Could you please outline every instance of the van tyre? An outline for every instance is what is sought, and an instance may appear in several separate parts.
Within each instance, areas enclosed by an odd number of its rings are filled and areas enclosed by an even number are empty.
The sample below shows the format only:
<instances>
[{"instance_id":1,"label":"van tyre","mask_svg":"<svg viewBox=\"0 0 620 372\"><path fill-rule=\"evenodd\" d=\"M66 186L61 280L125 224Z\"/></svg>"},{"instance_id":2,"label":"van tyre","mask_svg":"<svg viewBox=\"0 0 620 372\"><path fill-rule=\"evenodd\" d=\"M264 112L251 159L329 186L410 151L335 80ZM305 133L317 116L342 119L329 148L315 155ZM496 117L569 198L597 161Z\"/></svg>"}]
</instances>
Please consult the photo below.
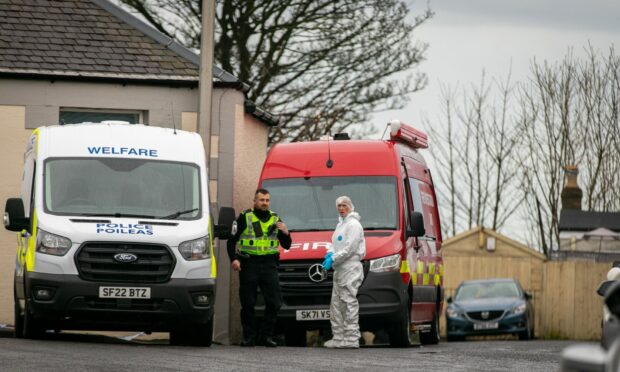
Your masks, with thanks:
<instances>
[{"instance_id":1,"label":"van tyre","mask_svg":"<svg viewBox=\"0 0 620 372\"><path fill-rule=\"evenodd\" d=\"M32 339L38 339L42 338L45 334L45 328L41 320L35 318L30 312L28 299L26 299L25 303L23 319L22 334L23 338Z\"/></svg>"},{"instance_id":2,"label":"van tyre","mask_svg":"<svg viewBox=\"0 0 620 372\"><path fill-rule=\"evenodd\" d=\"M429 332L424 333L420 332L420 343L423 345L431 345L438 344L440 339L439 316L437 312L435 312L433 318Z\"/></svg>"},{"instance_id":3,"label":"van tyre","mask_svg":"<svg viewBox=\"0 0 620 372\"><path fill-rule=\"evenodd\" d=\"M170 344L178 346L199 346L208 347L212 345L213 333L213 316L208 323L204 325L200 325L190 328L184 328L170 331Z\"/></svg>"},{"instance_id":4,"label":"van tyre","mask_svg":"<svg viewBox=\"0 0 620 372\"><path fill-rule=\"evenodd\" d=\"M410 313L408 305L404 310L399 321L394 324L388 331L389 341L391 347L402 347L404 348L409 347L413 344L414 332L411 331Z\"/></svg>"},{"instance_id":5,"label":"van tyre","mask_svg":"<svg viewBox=\"0 0 620 372\"><path fill-rule=\"evenodd\" d=\"M24 323L24 319L16 292L14 287L14 337L19 338L23 338Z\"/></svg>"}]
</instances>

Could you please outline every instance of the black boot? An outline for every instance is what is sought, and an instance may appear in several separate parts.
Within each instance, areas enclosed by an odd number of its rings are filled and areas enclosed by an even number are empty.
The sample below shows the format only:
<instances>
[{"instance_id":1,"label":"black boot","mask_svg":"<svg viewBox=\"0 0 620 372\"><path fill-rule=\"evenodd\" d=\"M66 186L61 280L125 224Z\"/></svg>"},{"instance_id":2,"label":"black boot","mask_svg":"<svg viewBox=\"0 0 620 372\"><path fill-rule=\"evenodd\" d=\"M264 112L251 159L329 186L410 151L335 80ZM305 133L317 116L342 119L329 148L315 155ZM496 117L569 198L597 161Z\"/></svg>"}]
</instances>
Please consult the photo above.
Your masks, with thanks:
<instances>
[{"instance_id":1,"label":"black boot","mask_svg":"<svg viewBox=\"0 0 620 372\"><path fill-rule=\"evenodd\" d=\"M266 337L261 340L261 345L265 346L266 347L277 347L277 342L271 337Z\"/></svg>"},{"instance_id":2,"label":"black boot","mask_svg":"<svg viewBox=\"0 0 620 372\"><path fill-rule=\"evenodd\" d=\"M243 338L245 339L241 341L240 346L243 347L251 347L255 346L255 342L253 338Z\"/></svg>"}]
</instances>

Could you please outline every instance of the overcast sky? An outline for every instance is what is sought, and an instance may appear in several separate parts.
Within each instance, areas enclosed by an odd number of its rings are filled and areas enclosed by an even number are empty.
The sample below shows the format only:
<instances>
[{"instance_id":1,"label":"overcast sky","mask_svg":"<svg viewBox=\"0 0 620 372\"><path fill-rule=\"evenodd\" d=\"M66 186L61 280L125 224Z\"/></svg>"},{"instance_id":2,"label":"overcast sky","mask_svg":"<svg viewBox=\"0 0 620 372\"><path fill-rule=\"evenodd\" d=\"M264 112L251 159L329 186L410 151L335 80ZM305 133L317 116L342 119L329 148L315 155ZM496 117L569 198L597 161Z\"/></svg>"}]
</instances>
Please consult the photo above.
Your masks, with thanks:
<instances>
[{"instance_id":1,"label":"overcast sky","mask_svg":"<svg viewBox=\"0 0 620 372\"><path fill-rule=\"evenodd\" d=\"M401 110L386 112L375 115L373 122L378 128L376 136L380 135L387 121L396 118L419 126L422 114L434 119L439 113L440 84L467 86L479 83L484 68L487 77L505 79L512 66L512 82L526 78L532 58L554 62L562 59L571 47L575 56L583 55L583 48L589 43L605 52L613 44L620 49L620 0L430 0L430 7L435 13L434 17L416 30L415 39L429 44L426 59L418 68L429 76L429 84L424 90L412 95L409 105ZM426 0L409 1L414 14L419 14L426 6Z\"/></svg>"}]
</instances>

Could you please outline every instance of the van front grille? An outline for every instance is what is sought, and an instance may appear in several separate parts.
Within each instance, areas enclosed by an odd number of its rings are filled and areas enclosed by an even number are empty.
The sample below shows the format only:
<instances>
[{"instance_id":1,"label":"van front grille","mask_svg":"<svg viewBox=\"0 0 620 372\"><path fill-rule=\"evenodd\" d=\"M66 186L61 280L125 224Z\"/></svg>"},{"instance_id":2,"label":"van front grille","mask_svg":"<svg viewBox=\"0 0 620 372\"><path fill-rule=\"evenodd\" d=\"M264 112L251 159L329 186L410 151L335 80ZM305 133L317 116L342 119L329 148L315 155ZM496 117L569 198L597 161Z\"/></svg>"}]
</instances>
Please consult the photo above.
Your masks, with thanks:
<instances>
[{"instance_id":1,"label":"van front grille","mask_svg":"<svg viewBox=\"0 0 620 372\"><path fill-rule=\"evenodd\" d=\"M310 279L309 270L313 265L322 263L322 261L315 260L280 261L279 266L279 274L282 296L285 304L289 306L310 305L329 305L332 290L333 278L333 271L329 271L326 279L320 282L315 282Z\"/></svg>"},{"instance_id":2,"label":"van front grille","mask_svg":"<svg viewBox=\"0 0 620 372\"><path fill-rule=\"evenodd\" d=\"M175 265L175 257L167 246L155 244L142 244L118 242L87 242L80 247L75 258L80 277L85 280L111 282L140 283L161 283L169 280ZM131 254L137 258L132 262L121 262L114 258L120 253Z\"/></svg>"}]
</instances>

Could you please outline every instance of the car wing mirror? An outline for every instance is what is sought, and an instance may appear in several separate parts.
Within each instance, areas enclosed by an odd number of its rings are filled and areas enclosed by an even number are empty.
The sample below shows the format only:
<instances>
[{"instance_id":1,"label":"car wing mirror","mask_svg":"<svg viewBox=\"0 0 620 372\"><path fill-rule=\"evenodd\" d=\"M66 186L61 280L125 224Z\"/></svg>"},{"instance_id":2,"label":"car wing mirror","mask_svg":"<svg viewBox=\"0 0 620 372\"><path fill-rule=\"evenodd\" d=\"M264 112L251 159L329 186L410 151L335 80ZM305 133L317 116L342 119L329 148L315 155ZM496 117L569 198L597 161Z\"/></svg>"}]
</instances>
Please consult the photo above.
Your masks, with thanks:
<instances>
[{"instance_id":1,"label":"car wing mirror","mask_svg":"<svg viewBox=\"0 0 620 372\"><path fill-rule=\"evenodd\" d=\"M452 303L453 301L452 297L450 296L446 299L447 303Z\"/></svg>"},{"instance_id":2,"label":"car wing mirror","mask_svg":"<svg viewBox=\"0 0 620 372\"><path fill-rule=\"evenodd\" d=\"M531 300L533 296L532 295L531 293L524 291L524 296L527 300Z\"/></svg>"},{"instance_id":3,"label":"car wing mirror","mask_svg":"<svg viewBox=\"0 0 620 372\"><path fill-rule=\"evenodd\" d=\"M230 207L221 207L219 213L218 219L218 223L214 227L214 236L222 240L228 239L233 236L232 229L232 225L236 218L236 214L234 208Z\"/></svg>"},{"instance_id":4,"label":"car wing mirror","mask_svg":"<svg viewBox=\"0 0 620 372\"><path fill-rule=\"evenodd\" d=\"M601 297L605 297L605 295L607 291L611 286L614 282L615 281L603 281L597 290L597 294L601 296Z\"/></svg>"},{"instance_id":5,"label":"car wing mirror","mask_svg":"<svg viewBox=\"0 0 620 372\"><path fill-rule=\"evenodd\" d=\"M620 281L612 281L605 293L605 299L604 301L608 308L611 313L617 317L620 317Z\"/></svg>"},{"instance_id":6,"label":"car wing mirror","mask_svg":"<svg viewBox=\"0 0 620 372\"><path fill-rule=\"evenodd\" d=\"M24 206L23 202L21 198L10 198L6 200L5 208L4 221L4 225L7 230L12 231L21 231L25 229L28 230L30 229L30 219L25 216L24 210Z\"/></svg>"}]
</instances>

